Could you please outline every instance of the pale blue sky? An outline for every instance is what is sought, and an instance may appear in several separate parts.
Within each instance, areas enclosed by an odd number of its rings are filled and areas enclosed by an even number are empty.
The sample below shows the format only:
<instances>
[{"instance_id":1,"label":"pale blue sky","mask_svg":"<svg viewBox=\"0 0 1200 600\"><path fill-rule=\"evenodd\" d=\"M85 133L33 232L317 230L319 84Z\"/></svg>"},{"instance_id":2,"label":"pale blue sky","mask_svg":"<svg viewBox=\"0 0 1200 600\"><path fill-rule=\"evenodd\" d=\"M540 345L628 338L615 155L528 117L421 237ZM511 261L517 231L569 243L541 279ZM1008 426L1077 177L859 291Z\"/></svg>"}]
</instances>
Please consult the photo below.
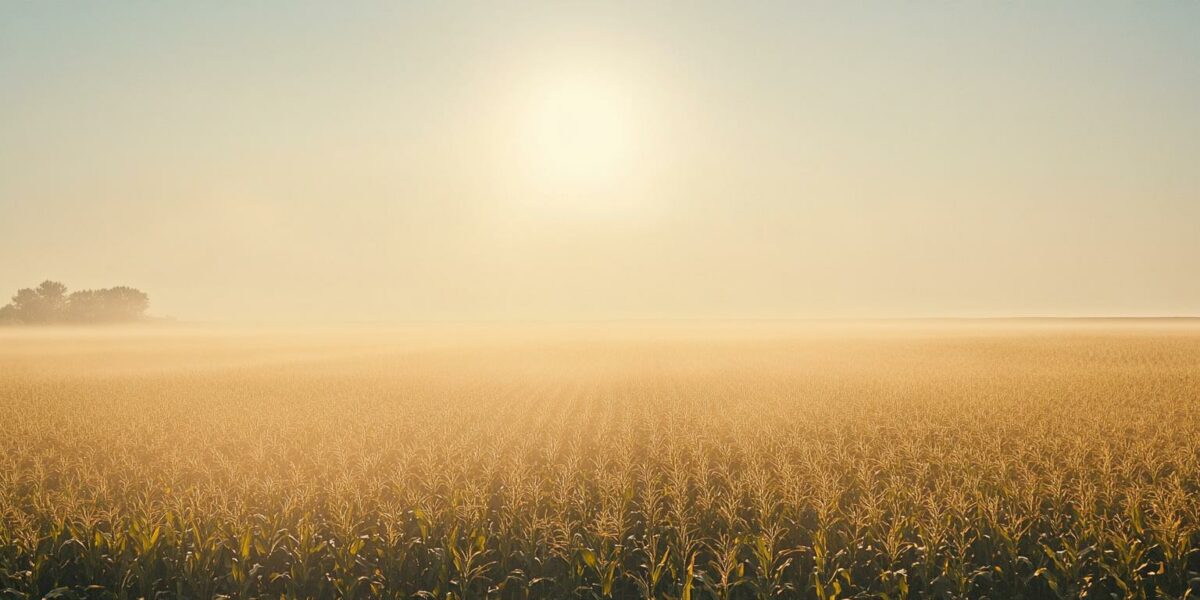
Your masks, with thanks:
<instances>
[{"instance_id":1,"label":"pale blue sky","mask_svg":"<svg viewBox=\"0 0 1200 600\"><path fill-rule=\"evenodd\" d=\"M127 284L150 292L155 313L186 319L395 319L1200 314L1200 2L849 3L283 3L115 3L7 2L0 4L0 294L53 277L75 288ZM553 127L580 115L593 118L563 144Z\"/></svg>"}]
</instances>

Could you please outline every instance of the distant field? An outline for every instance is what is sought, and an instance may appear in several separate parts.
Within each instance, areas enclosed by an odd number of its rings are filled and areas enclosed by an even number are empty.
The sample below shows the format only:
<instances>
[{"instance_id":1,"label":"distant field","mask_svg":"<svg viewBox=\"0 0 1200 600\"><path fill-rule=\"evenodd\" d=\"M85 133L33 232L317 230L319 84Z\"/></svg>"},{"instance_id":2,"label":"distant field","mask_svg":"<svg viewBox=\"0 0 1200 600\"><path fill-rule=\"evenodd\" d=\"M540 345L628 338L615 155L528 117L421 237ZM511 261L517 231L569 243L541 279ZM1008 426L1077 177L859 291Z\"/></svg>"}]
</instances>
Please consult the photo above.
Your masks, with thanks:
<instances>
[{"instance_id":1,"label":"distant field","mask_svg":"<svg viewBox=\"0 0 1200 600\"><path fill-rule=\"evenodd\" d=\"M168 329L0 330L0 597L175 598L637 598L1133 598L1200 597L1200 326L1190 321L926 322L424 327L308 330Z\"/></svg>"}]
</instances>

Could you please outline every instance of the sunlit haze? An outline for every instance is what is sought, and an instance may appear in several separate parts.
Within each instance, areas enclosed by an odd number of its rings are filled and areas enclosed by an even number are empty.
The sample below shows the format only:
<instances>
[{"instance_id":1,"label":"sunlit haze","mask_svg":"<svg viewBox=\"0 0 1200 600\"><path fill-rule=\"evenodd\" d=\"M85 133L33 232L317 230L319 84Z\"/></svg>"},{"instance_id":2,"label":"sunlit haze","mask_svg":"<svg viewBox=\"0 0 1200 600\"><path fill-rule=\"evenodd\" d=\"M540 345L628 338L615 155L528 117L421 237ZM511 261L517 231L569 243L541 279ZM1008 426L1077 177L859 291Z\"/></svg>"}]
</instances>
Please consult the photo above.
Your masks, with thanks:
<instances>
[{"instance_id":1,"label":"sunlit haze","mask_svg":"<svg viewBox=\"0 0 1200 600\"><path fill-rule=\"evenodd\" d=\"M189 321L353 321L1186 315L1200 311L1200 3L458 3L90 3L10 2L0 5L0 286L6 294L49 278L82 288L130 285L149 293L151 314Z\"/></svg>"},{"instance_id":2,"label":"sunlit haze","mask_svg":"<svg viewBox=\"0 0 1200 600\"><path fill-rule=\"evenodd\" d=\"M0 599L631 600L1200 599L1200 1L507 2L201 0L74 2L0 0Z\"/></svg>"}]
</instances>

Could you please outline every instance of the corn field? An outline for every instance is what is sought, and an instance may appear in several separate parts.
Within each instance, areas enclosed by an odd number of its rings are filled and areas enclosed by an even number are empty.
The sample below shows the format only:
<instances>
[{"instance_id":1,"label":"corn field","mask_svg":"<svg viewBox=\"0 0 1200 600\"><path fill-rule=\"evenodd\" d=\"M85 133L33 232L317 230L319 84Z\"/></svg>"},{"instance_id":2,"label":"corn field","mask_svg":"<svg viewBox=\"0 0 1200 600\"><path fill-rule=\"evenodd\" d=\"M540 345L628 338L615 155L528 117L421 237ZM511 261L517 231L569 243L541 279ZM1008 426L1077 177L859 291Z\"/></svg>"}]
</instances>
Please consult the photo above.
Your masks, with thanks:
<instances>
[{"instance_id":1,"label":"corn field","mask_svg":"<svg viewBox=\"0 0 1200 600\"><path fill-rule=\"evenodd\" d=\"M370 331L165 330L11 331L0 335L0 598L255 598L593 599L1082 598L1200 598L1200 326L1162 323L956 324L434 327Z\"/></svg>"}]
</instances>

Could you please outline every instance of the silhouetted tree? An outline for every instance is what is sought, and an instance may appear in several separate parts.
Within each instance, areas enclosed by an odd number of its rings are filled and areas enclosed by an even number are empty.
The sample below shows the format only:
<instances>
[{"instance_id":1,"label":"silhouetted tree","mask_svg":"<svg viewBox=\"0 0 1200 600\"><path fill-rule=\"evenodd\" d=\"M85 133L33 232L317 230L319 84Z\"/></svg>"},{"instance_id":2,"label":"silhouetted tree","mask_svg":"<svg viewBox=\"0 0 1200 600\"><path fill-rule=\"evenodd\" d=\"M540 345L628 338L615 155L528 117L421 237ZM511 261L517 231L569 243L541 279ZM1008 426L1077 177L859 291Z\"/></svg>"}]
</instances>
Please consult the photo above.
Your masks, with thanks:
<instances>
[{"instance_id":1,"label":"silhouetted tree","mask_svg":"<svg viewBox=\"0 0 1200 600\"><path fill-rule=\"evenodd\" d=\"M80 290L68 295L66 286L61 283L47 280L34 289L20 289L12 299L12 303L0 308L0 324L38 324L67 322L74 323L106 323L136 321L144 318L149 302L147 294L134 288L124 286L95 290Z\"/></svg>"},{"instance_id":2,"label":"silhouetted tree","mask_svg":"<svg viewBox=\"0 0 1200 600\"><path fill-rule=\"evenodd\" d=\"M73 322L85 323L134 321L142 318L149 305L148 295L136 289L122 286L107 289L75 291L67 299L67 319Z\"/></svg>"},{"instance_id":3,"label":"silhouetted tree","mask_svg":"<svg viewBox=\"0 0 1200 600\"><path fill-rule=\"evenodd\" d=\"M35 289L26 288L18 290L17 294L12 298L11 308L8 312L18 321L24 323L48 323L60 320L63 315L66 304L66 286L61 283L48 280L43 282Z\"/></svg>"}]
</instances>

